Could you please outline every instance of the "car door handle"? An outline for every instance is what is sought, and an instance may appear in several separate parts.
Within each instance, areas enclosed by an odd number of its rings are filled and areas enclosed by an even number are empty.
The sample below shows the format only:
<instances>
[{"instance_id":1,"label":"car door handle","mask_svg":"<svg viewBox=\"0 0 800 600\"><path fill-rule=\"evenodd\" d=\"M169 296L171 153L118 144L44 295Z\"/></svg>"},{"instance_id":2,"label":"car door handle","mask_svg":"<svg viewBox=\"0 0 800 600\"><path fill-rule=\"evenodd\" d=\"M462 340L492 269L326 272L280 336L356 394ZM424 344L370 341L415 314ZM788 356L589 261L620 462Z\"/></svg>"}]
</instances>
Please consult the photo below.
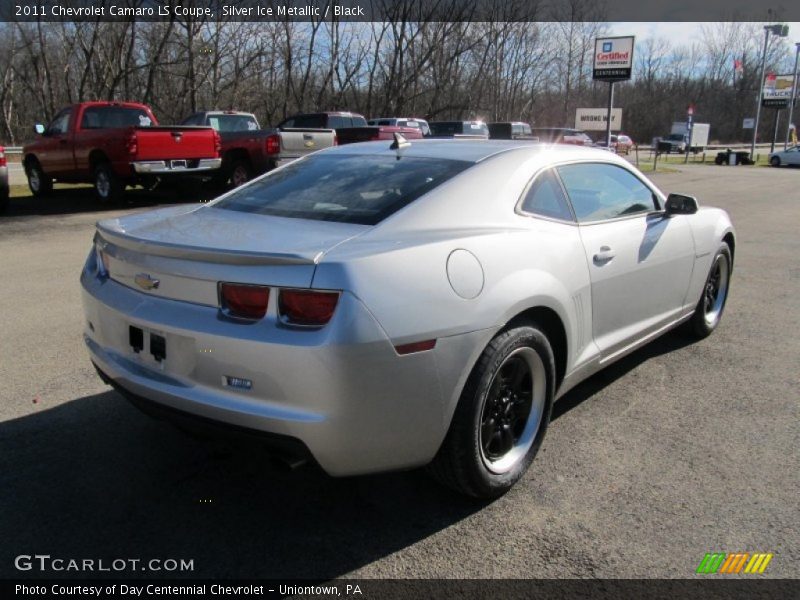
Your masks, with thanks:
<instances>
[{"instance_id":1,"label":"car door handle","mask_svg":"<svg viewBox=\"0 0 800 600\"><path fill-rule=\"evenodd\" d=\"M612 260L615 256L610 247L606 246L602 246L598 253L594 254L593 259L596 264L604 264Z\"/></svg>"}]
</instances>

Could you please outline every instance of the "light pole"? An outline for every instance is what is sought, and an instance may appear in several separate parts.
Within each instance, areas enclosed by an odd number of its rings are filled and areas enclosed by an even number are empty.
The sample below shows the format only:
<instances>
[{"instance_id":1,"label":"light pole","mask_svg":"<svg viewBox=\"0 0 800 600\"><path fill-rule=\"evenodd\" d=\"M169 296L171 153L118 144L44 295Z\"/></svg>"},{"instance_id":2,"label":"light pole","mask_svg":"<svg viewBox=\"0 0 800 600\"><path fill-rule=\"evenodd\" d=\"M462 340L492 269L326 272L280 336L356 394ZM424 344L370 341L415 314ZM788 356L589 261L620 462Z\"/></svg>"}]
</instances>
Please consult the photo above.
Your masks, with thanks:
<instances>
[{"instance_id":1,"label":"light pole","mask_svg":"<svg viewBox=\"0 0 800 600\"><path fill-rule=\"evenodd\" d=\"M798 94L798 58L800 58L800 42L795 44L796 48L796 52L795 63L793 73L793 90L789 106L789 110L784 151L788 148L791 130L794 104Z\"/></svg>"},{"instance_id":2,"label":"light pole","mask_svg":"<svg viewBox=\"0 0 800 600\"><path fill-rule=\"evenodd\" d=\"M784 37L788 36L788 25L776 24L774 25L764 26L765 36L764 44L763 48L760 75L757 83L759 92L758 93L756 109L756 114L753 132L753 137L751 147L751 158L755 161L755 149L757 138L761 105L763 96L764 74L766 66L766 56L768 44L768 40L770 32L777 36Z\"/></svg>"}]
</instances>

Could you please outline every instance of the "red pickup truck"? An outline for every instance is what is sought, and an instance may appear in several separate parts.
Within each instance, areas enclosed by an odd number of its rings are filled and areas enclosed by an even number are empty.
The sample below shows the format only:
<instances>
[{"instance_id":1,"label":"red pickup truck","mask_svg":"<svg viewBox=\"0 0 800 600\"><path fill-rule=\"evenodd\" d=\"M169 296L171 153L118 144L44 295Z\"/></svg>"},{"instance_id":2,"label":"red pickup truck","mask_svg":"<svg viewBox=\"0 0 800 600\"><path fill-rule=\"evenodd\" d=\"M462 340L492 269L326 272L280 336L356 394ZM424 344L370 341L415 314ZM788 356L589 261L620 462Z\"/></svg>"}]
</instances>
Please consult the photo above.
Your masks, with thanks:
<instances>
[{"instance_id":1,"label":"red pickup truck","mask_svg":"<svg viewBox=\"0 0 800 600\"><path fill-rule=\"evenodd\" d=\"M50 192L54 181L69 183L93 183L97 198L102 201L112 201L120 198L126 186L140 184L148 186L164 179L212 175L221 165L219 134L210 127L160 127L150 108L146 105L124 102L86 102L67 107L57 114L48 126L36 124L37 139L23 148L24 166L31 192L38 197Z\"/></svg>"},{"instance_id":2,"label":"red pickup truck","mask_svg":"<svg viewBox=\"0 0 800 600\"><path fill-rule=\"evenodd\" d=\"M8 171L7 160L4 147L0 145L0 213L4 212L8 207L9 193Z\"/></svg>"}]
</instances>

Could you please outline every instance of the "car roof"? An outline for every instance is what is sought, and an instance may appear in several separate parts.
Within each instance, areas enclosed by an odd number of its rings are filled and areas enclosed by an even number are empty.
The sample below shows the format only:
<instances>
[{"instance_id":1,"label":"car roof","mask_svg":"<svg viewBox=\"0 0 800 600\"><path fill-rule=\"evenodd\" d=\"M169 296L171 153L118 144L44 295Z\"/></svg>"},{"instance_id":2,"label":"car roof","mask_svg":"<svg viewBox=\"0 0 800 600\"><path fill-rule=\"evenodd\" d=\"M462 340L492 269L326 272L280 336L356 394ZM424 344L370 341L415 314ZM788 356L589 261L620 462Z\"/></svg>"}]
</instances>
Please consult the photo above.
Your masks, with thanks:
<instances>
[{"instance_id":1,"label":"car roof","mask_svg":"<svg viewBox=\"0 0 800 600\"><path fill-rule=\"evenodd\" d=\"M556 157L560 160L582 160L601 159L605 161L626 162L603 150L571 145L551 144L520 140L425 139L412 140L401 150L402 156L450 159L477 163L497 155L522 153L531 156ZM397 151L390 148L391 142L386 140L338 146L327 149L321 152L344 155L396 155Z\"/></svg>"}]
</instances>

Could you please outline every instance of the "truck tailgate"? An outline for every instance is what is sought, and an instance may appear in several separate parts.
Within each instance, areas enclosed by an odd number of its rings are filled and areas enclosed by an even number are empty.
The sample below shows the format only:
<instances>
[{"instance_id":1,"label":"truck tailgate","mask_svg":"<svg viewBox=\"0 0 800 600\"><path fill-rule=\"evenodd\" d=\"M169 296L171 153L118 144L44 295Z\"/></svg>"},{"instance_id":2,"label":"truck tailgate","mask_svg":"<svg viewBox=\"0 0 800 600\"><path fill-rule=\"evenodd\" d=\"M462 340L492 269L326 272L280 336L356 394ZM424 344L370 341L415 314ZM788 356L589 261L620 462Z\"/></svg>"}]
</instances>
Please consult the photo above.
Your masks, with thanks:
<instances>
[{"instance_id":1,"label":"truck tailgate","mask_svg":"<svg viewBox=\"0 0 800 600\"><path fill-rule=\"evenodd\" d=\"M281 147L281 154L287 157L298 157L312 152L330 147L335 144L336 135L334 130L314 129L280 129Z\"/></svg>"},{"instance_id":2,"label":"truck tailgate","mask_svg":"<svg viewBox=\"0 0 800 600\"><path fill-rule=\"evenodd\" d=\"M215 131L210 127L178 126L140 127L135 128L137 144L136 160L156 160L213 158L218 156Z\"/></svg>"}]
</instances>

